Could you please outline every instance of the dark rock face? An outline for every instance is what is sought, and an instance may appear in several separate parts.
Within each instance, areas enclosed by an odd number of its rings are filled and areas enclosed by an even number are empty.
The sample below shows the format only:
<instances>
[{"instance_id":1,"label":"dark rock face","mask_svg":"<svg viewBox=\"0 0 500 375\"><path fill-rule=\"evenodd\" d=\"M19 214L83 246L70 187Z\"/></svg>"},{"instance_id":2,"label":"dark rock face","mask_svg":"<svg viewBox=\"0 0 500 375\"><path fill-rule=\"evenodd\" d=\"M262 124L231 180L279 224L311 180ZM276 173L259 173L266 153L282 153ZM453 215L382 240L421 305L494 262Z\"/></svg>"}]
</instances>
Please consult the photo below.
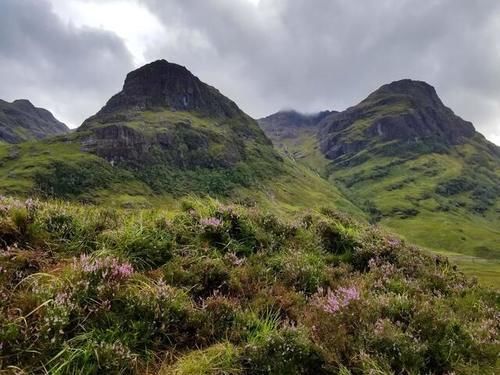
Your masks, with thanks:
<instances>
[{"instance_id":1,"label":"dark rock face","mask_svg":"<svg viewBox=\"0 0 500 375\"><path fill-rule=\"evenodd\" d=\"M128 74L121 92L113 96L99 112L85 121L77 131L77 136L84 151L92 152L114 164L118 163L138 169L154 165L161 165L171 169L220 168L231 167L247 158L247 145L251 144L253 149L257 145L273 154L272 145L256 122L238 108L237 105L214 88L202 82L185 68L159 59Z\"/></svg>"},{"instance_id":2,"label":"dark rock face","mask_svg":"<svg viewBox=\"0 0 500 375\"><path fill-rule=\"evenodd\" d=\"M320 130L318 135L322 152L331 159L358 152L370 144L394 141L408 143L439 143L443 145L452 145L465 143L476 134L473 125L457 116L447 107L442 103L433 87L424 82L410 80L406 79L388 84L383 86L371 94L359 104L342 112L329 115L319 124Z\"/></svg>"},{"instance_id":3,"label":"dark rock face","mask_svg":"<svg viewBox=\"0 0 500 375\"><path fill-rule=\"evenodd\" d=\"M64 124L56 119L50 112L42 108L35 107L32 103L27 100L22 99L9 103L0 99L0 140L9 143L17 143L28 140L35 139L39 139L69 132L69 128Z\"/></svg>"},{"instance_id":4,"label":"dark rock face","mask_svg":"<svg viewBox=\"0 0 500 375\"><path fill-rule=\"evenodd\" d=\"M217 89L202 82L184 67L164 60L158 60L129 73L126 78L122 91L112 97L101 110L82 125L84 129L88 122L96 117L105 119L111 114L128 110L140 111L164 108L174 111L183 111L194 112L215 117L232 117L241 112L236 104L221 94Z\"/></svg>"},{"instance_id":5,"label":"dark rock face","mask_svg":"<svg viewBox=\"0 0 500 375\"><path fill-rule=\"evenodd\" d=\"M112 124L102 127L97 127L87 135L81 135L80 140L83 151L91 152L109 161L112 165L124 163L137 168L143 168L155 164L165 164L175 168L186 169L200 167L204 168L229 167L245 159L245 151L243 141L236 139L230 143L222 139L213 139L213 134L195 129L188 122L179 122L162 131L146 137L142 132L123 124ZM220 143L224 144L224 148L216 157L210 154L210 146Z\"/></svg>"}]
</instances>

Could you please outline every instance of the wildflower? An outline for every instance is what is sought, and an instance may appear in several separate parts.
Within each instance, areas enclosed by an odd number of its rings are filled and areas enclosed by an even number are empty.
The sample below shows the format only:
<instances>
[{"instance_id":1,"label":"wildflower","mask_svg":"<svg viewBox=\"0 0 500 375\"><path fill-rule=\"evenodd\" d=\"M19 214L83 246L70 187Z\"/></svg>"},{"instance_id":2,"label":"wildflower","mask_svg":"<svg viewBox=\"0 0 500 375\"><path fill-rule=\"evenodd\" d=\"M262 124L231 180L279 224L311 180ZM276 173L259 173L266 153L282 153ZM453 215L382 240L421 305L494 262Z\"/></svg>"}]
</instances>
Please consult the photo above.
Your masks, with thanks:
<instances>
[{"instance_id":1,"label":"wildflower","mask_svg":"<svg viewBox=\"0 0 500 375\"><path fill-rule=\"evenodd\" d=\"M31 199L33 198L28 198L25 202L24 204L27 210L31 212L35 210L37 205L35 200Z\"/></svg>"},{"instance_id":2,"label":"wildflower","mask_svg":"<svg viewBox=\"0 0 500 375\"><path fill-rule=\"evenodd\" d=\"M334 291L328 289L326 296L319 298L316 304L326 312L331 313L335 313L348 306L352 301L360 300L360 292L356 286L352 286L347 288L341 287ZM318 292L321 294L321 288Z\"/></svg>"},{"instance_id":3,"label":"wildflower","mask_svg":"<svg viewBox=\"0 0 500 375\"><path fill-rule=\"evenodd\" d=\"M129 278L134 272L134 267L129 263L120 261L115 258L109 257L95 259L87 255L83 254L80 257L79 261L74 260L74 268L78 269L84 272L84 273L100 275L104 279L112 280L116 281Z\"/></svg>"},{"instance_id":4,"label":"wildflower","mask_svg":"<svg viewBox=\"0 0 500 375\"><path fill-rule=\"evenodd\" d=\"M393 247L397 247L401 245L401 241L397 238L394 237L390 237L386 239L386 243L390 246Z\"/></svg>"},{"instance_id":5,"label":"wildflower","mask_svg":"<svg viewBox=\"0 0 500 375\"><path fill-rule=\"evenodd\" d=\"M214 229L222 227L223 221L215 217L211 217L209 218L203 218L199 221L202 226Z\"/></svg>"}]
</instances>

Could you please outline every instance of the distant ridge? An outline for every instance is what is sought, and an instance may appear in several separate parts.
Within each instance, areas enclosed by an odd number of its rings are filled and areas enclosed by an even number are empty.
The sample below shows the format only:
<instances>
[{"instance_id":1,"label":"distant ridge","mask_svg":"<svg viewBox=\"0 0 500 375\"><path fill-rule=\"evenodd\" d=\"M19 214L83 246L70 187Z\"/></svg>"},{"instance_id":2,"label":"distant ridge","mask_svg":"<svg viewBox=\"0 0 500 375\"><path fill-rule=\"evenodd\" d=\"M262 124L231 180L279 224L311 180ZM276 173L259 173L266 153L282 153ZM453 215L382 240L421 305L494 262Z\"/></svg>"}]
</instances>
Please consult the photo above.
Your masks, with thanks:
<instances>
[{"instance_id":1,"label":"distant ridge","mask_svg":"<svg viewBox=\"0 0 500 375\"><path fill-rule=\"evenodd\" d=\"M19 99L9 103L0 99L0 141L8 143L19 143L27 140L40 139L69 132L69 128L63 123L59 121L46 109L35 107L29 100L23 99Z\"/></svg>"}]
</instances>

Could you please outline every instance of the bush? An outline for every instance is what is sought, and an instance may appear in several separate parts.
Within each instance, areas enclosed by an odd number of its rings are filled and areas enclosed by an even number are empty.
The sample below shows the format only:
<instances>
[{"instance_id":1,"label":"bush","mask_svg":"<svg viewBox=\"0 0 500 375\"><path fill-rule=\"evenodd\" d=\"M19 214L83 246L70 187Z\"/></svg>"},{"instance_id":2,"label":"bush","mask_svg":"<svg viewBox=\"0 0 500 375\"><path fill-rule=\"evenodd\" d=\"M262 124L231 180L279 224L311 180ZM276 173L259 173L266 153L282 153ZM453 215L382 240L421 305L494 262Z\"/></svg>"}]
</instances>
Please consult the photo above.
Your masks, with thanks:
<instances>
[{"instance_id":1,"label":"bush","mask_svg":"<svg viewBox=\"0 0 500 375\"><path fill-rule=\"evenodd\" d=\"M162 228L158 228L151 224L143 223L132 223L126 227L116 231L104 233L100 240L104 248L113 250L131 260L133 264L137 267L145 269L157 267L166 263L172 256L173 240L173 236L168 232Z\"/></svg>"},{"instance_id":2,"label":"bush","mask_svg":"<svg viewBox=\"0 0 500 375\"><path fill-rule=\"evenodd\" d=\"M339 222L333 221L321 220L317 225L316 231L321 241L323 248L327 251L336 254L340 254L353 251L358 243L356 228L346 226Z\"/></svg>"},{"instance_id":3,"label":"bush","mask_svg":"<svg viewBox=\"0 0 500 375\"><path fill-rule=\"evenodd\" d=\"M221 258L214 258L202 255L196 255L189 257L176 257L163 267L163 274L166 281L173 285L189 288L190 294L196 297L206 297L216 292L226 292L228 288L228 284L230 276L229 272L224 262Z\"/></svg>"},{"instance_id":4,"label":"bush","mask_svg":"<svg viewBox=\"0 0 500 375\"><path fill-rule=\"evenodd\" d=\"M326 286L328 279L328 269L325 260L324 255L318 252L295 250L290 250L279 254L270 259L269 264L272 274L279 279L286 285L300 291L310 294L314 293L318 288Z\"/></svg>"}]
</instances>

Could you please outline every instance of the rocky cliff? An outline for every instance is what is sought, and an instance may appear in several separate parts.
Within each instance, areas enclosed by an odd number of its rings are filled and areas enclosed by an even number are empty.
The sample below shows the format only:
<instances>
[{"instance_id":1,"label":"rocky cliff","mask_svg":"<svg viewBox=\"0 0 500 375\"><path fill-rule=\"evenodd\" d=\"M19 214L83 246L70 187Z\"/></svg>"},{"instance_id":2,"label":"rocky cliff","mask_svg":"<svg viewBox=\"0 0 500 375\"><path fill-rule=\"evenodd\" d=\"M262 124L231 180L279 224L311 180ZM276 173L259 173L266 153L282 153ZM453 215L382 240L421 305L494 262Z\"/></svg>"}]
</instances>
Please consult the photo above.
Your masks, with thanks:
<instances>
[{"instance_id":1,"label":"rocky cliff","mask_svg":"<svg viewBox=\"0 0 500 375\"><path fill-rule=\"evenodd\" d=\"M175 168L193 169L198 167L209 168L226 168L248 159L249 155L259 146L258 152L276 157L269 141L255 121L239 109L237 105L214 88L204 83L182 66L159 59L128 74L125 80L122 91L112 97L98 113L86 120L78 130L83 150L97 154L113 163L124 163L137 167L159 163Z\"/></svg>"},{"instance_id":2,"label":"rocky cliff","mask_svg":"<svg viewBox=\"0 0 500 375\"><path fill-rule=\"evenodd\" d=\"M318 135L322 151L329 159L333 159L354 154L371 145L387 143L422 144L437 144L444 146L462 144L476 134L473 125L454 114L452 110L445 106L438 96L434 88L425 82L404 79L384 85L370 95L358 105L351 107L344 111L327 116L321 123Z\"/></svg>"}]
</instances>

